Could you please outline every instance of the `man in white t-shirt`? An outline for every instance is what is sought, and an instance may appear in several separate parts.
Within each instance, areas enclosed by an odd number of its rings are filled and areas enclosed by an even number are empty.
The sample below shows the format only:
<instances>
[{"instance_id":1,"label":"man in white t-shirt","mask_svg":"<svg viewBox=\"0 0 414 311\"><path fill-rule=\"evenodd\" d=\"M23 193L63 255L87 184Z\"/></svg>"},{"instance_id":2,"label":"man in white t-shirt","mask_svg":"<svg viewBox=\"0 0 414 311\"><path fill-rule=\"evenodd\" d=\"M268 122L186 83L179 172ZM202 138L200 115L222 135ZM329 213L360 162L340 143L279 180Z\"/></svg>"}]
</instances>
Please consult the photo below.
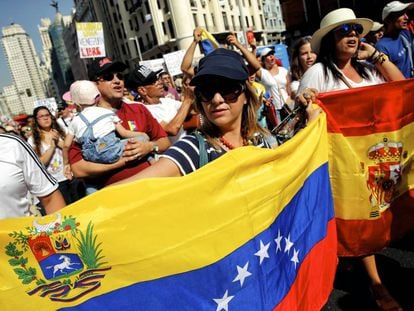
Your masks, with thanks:
<instances>
[{"instance_id":1,"label":"man in white t-shirt","mask_svg":"<svg viewBox=\"0 0 414 311\"><path fill-rule=\"evenodd\" d=\"M11 134L0 134L0 169L1 173L0 178L0 219L28 216L32 215L30 208L30 202L28 198L28 192L37 197L45 208L47 214L57 211L65 206L65 202L58 188L58 183L56 179L50 175L30 146L21 137Z\"/></svg>"},{"instance_id":2,"label":"man in white t-shirt","mask_svg":"<svg viewBox=\"0 0 414 311\"><path fill-rule=\"evenodd\" d=\"M129 73L127 81L127 86L131 89L138 92L142 102L167 133L172 144L173 143L184 134L183 124L192 106L193 98L188 96L183 96L182 102L169 98L164 98L164 91L163 86L157 75L158 75L161 70L155 72L145 66L142 65L137 67Z\"/></svg>"}]
</instances>

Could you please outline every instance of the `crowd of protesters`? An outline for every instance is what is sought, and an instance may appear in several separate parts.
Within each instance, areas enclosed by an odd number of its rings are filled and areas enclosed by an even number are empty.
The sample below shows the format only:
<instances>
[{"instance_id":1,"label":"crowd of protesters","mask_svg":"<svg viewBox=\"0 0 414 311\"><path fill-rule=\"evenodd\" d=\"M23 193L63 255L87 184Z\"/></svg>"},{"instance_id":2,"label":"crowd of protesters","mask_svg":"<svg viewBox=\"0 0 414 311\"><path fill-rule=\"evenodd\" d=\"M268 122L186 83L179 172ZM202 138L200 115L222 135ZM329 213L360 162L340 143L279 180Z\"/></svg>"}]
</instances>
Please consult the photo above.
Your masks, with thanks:
<instances>
[{"instance_id":1,"label":"crowd of protesters","mask_svg":"<svg viewBox=\"0 0 414 311\"><path fill-rule=\"evenodd\" d=\"M64 207L59 192L67 205L84 196L111 184L156 176L180 176L188 174L232 149L248 145L264 148L274 148L281 143L274 130L288 118L293 109L302 108L304 120L302 126L315 119L321 110L311 107L318 93L377 84L413 77L413 34L409 28L414 4L392 1L385 6L382 13L383 24L364 18L357 18L351 9L337 9L327 14L322 20L319 29L311 36L299 38L291 48L291 69L285 68L272 49L267 47L257 52L255 44L243 46L232 33L226 38L227 48L217 48L204 57L194 66L194 53L201 40L201 28L196 28L193 33L194 40L187 50L181 65L183 76L177 88L169 72L154 71L140 64L125 76L127 67L124 63L106 58L94 60L88 69L89 81L76 81L62 98L66 101L60 105L56 114L47 107L37 107L30 116L18 121L2 116L0 122L1 139L11 142L13 135L19 136L17 147L23 149L26 140L33 149L26 158L35 163L32 167L40 167L41 175L51 174L51 182L42 182L46 192L37 185L27 189L35 199L32 203L40 208L42 214ZM378 307L384 310L402 310L383 285L376 268L374 254L363 258ZM28 210L23 213L0 213L0 218L28 215ZM50 207L50 200L44 200L58 188L58 197L52 197L55 207ZM108 156L101 156L100 146L110 147ZM195 118L197 122L185 123Z\"/></svg>"}]
</instances>

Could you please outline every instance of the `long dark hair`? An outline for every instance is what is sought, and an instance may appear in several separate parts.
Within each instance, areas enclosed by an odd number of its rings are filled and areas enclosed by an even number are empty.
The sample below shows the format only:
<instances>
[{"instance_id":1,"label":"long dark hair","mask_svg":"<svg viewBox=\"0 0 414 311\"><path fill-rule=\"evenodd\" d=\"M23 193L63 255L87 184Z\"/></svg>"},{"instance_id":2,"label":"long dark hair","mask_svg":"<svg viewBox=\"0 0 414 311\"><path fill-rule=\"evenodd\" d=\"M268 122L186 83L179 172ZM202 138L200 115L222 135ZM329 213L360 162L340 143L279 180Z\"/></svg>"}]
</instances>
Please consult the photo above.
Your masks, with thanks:
<instances>
[{"instance_id":1,"label":"long dark hair","mask_svg":"<svg viewBox=\"0 0 414 311\"><path fill-rule=\"evenodd\" d=\"M302 77L305 71L300 62L299 57L299 51L302 46L306 44L310 44L311 40L311 36L304 36L306 37L299 38L295 43L293 47L293 50L291 60L291 70L292 80L300 80Z\"/></svg>"},{"instance_id":2,"label":"long dark hair","mask_svg":"<svg viewBox=\"0 0 414 311\"><path fill-rule=\"evenodd\" d=\"M258 110L261 104L257 96L254 88L250 82L246 81L244 93L246 97L246 103L243 107L242 116L241 133L243 138L255 142L257 138L256 136L259 132L259 134L267 134L268 132L259 125L257 121L257 116ZM206 114L203 107L202 102L200 98L196 97L195 105L197 110L202 116L202 121L200 126L200 130L204 135L209 143L213 146L219 148L216 138L219 138L222 134L219 128L211 122L206 118Z\"/></svg>"},{"instance_id":3,"label":"long dark hair","mask_svg":"<svg viewBox=\"0 0 414 311\"><path fill-rule=\"evenodd\" d=\"M34 120L34 124L32 134L35 147L34 149L36 154L41 157L41 144L42 140L41 129L38 122L37 115L40 110L46 110L51 116L52 121L51 128L57 130L63 140L65 137L65 133L58 124L56 119L55 117L46 106L40 106L35 108L33 112Z\"/></svg>"},{"instance_id":4,"label":"long dark hair","mask_svg":"<svg viewBox=\"0 0 414 311\"><path fill-rule=\"evenodd\" d=\"M334 34L332 30L321 40L320 47L320 51L317 58L316 62L321 62L324 67L325 78L328 82L328 71L331 71L335 80L337 81L341 80L342 73L338 70L335 64L336 57L335 56L336 49L335 48L335 43ZM356 55L351 58L351 64L362 78L369 78L366 69L357 59Z\"/></svg>"}]
</instances>

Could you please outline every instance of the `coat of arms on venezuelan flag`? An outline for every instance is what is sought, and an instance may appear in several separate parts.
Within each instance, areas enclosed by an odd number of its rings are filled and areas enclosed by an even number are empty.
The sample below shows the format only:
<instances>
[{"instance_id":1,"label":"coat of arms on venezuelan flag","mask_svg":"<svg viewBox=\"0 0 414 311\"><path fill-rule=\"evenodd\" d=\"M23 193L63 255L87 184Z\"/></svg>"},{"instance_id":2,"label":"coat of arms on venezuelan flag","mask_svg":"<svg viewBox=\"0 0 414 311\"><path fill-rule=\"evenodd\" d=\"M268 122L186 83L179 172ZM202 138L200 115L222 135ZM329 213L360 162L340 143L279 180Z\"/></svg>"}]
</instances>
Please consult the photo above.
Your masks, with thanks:
<instances>
[{"instance_id":1,"label":"coat of arms on venezuelan flag","mask_svg":"<svg viewBox=\"0 0 414 311\"><path fill-rule=\"evenodd\" d=\"M26 227L26 232L14 231L9 234L10 241L5 247L5 254L10 257L8 261L16 276L26 286L28 295L38 295L56 301L74 301L93 291L101 285L100 280L106 275L102 272L111 269L104 260L100 243L97 243L97 235L94 235L92 223L89 223L85 232L79 229L80 225L73 216L63 216L56 214L56 219L50 223L42 224L37 219L33 220L33 227Z\"/></svg>"}]
</instances>

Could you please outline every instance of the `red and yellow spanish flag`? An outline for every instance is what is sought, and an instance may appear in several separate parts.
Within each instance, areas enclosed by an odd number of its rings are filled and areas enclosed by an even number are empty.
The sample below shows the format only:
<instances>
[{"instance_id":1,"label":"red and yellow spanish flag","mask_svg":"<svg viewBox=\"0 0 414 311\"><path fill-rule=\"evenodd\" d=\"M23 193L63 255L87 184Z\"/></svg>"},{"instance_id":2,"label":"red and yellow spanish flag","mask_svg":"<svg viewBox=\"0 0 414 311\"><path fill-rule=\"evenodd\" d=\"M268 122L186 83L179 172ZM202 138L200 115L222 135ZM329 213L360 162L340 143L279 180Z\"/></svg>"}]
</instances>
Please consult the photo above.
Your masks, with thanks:
<instances>
[{"instance_id":1,"label":"red and yellow spanish flag","mask_svg":"<svg viewBox=\"0 0 414 311\"><path fill-rule=\"evenodd\" d=\"M358 256L371 254L380 250L391 242L414 230L414 171L413 167L414 145L414 79L374 86L327 93L320 96L321 104L327 115L328 123L329 157L330 175L333 193L338 233L338 255L343 256Z\"/></svg>"},{"instance_id":2,"label":"red and yellow spanish flag","mask_svg":"<svg viewBox=\"0 0 414 311\"><path fill-rule=\"evenodd\" d=\"M336 234L332 197L328 172L328 150L325 118L321 117L287 143L275 150L245 147L231 151L197 171L184 177L147 179L124 185L106 188L71 205L52 215L40 218L5 219L0 221L0 310L114 310L320 310L326 302L331 291L337 263Z\"/></svg>"}]
</instances>

